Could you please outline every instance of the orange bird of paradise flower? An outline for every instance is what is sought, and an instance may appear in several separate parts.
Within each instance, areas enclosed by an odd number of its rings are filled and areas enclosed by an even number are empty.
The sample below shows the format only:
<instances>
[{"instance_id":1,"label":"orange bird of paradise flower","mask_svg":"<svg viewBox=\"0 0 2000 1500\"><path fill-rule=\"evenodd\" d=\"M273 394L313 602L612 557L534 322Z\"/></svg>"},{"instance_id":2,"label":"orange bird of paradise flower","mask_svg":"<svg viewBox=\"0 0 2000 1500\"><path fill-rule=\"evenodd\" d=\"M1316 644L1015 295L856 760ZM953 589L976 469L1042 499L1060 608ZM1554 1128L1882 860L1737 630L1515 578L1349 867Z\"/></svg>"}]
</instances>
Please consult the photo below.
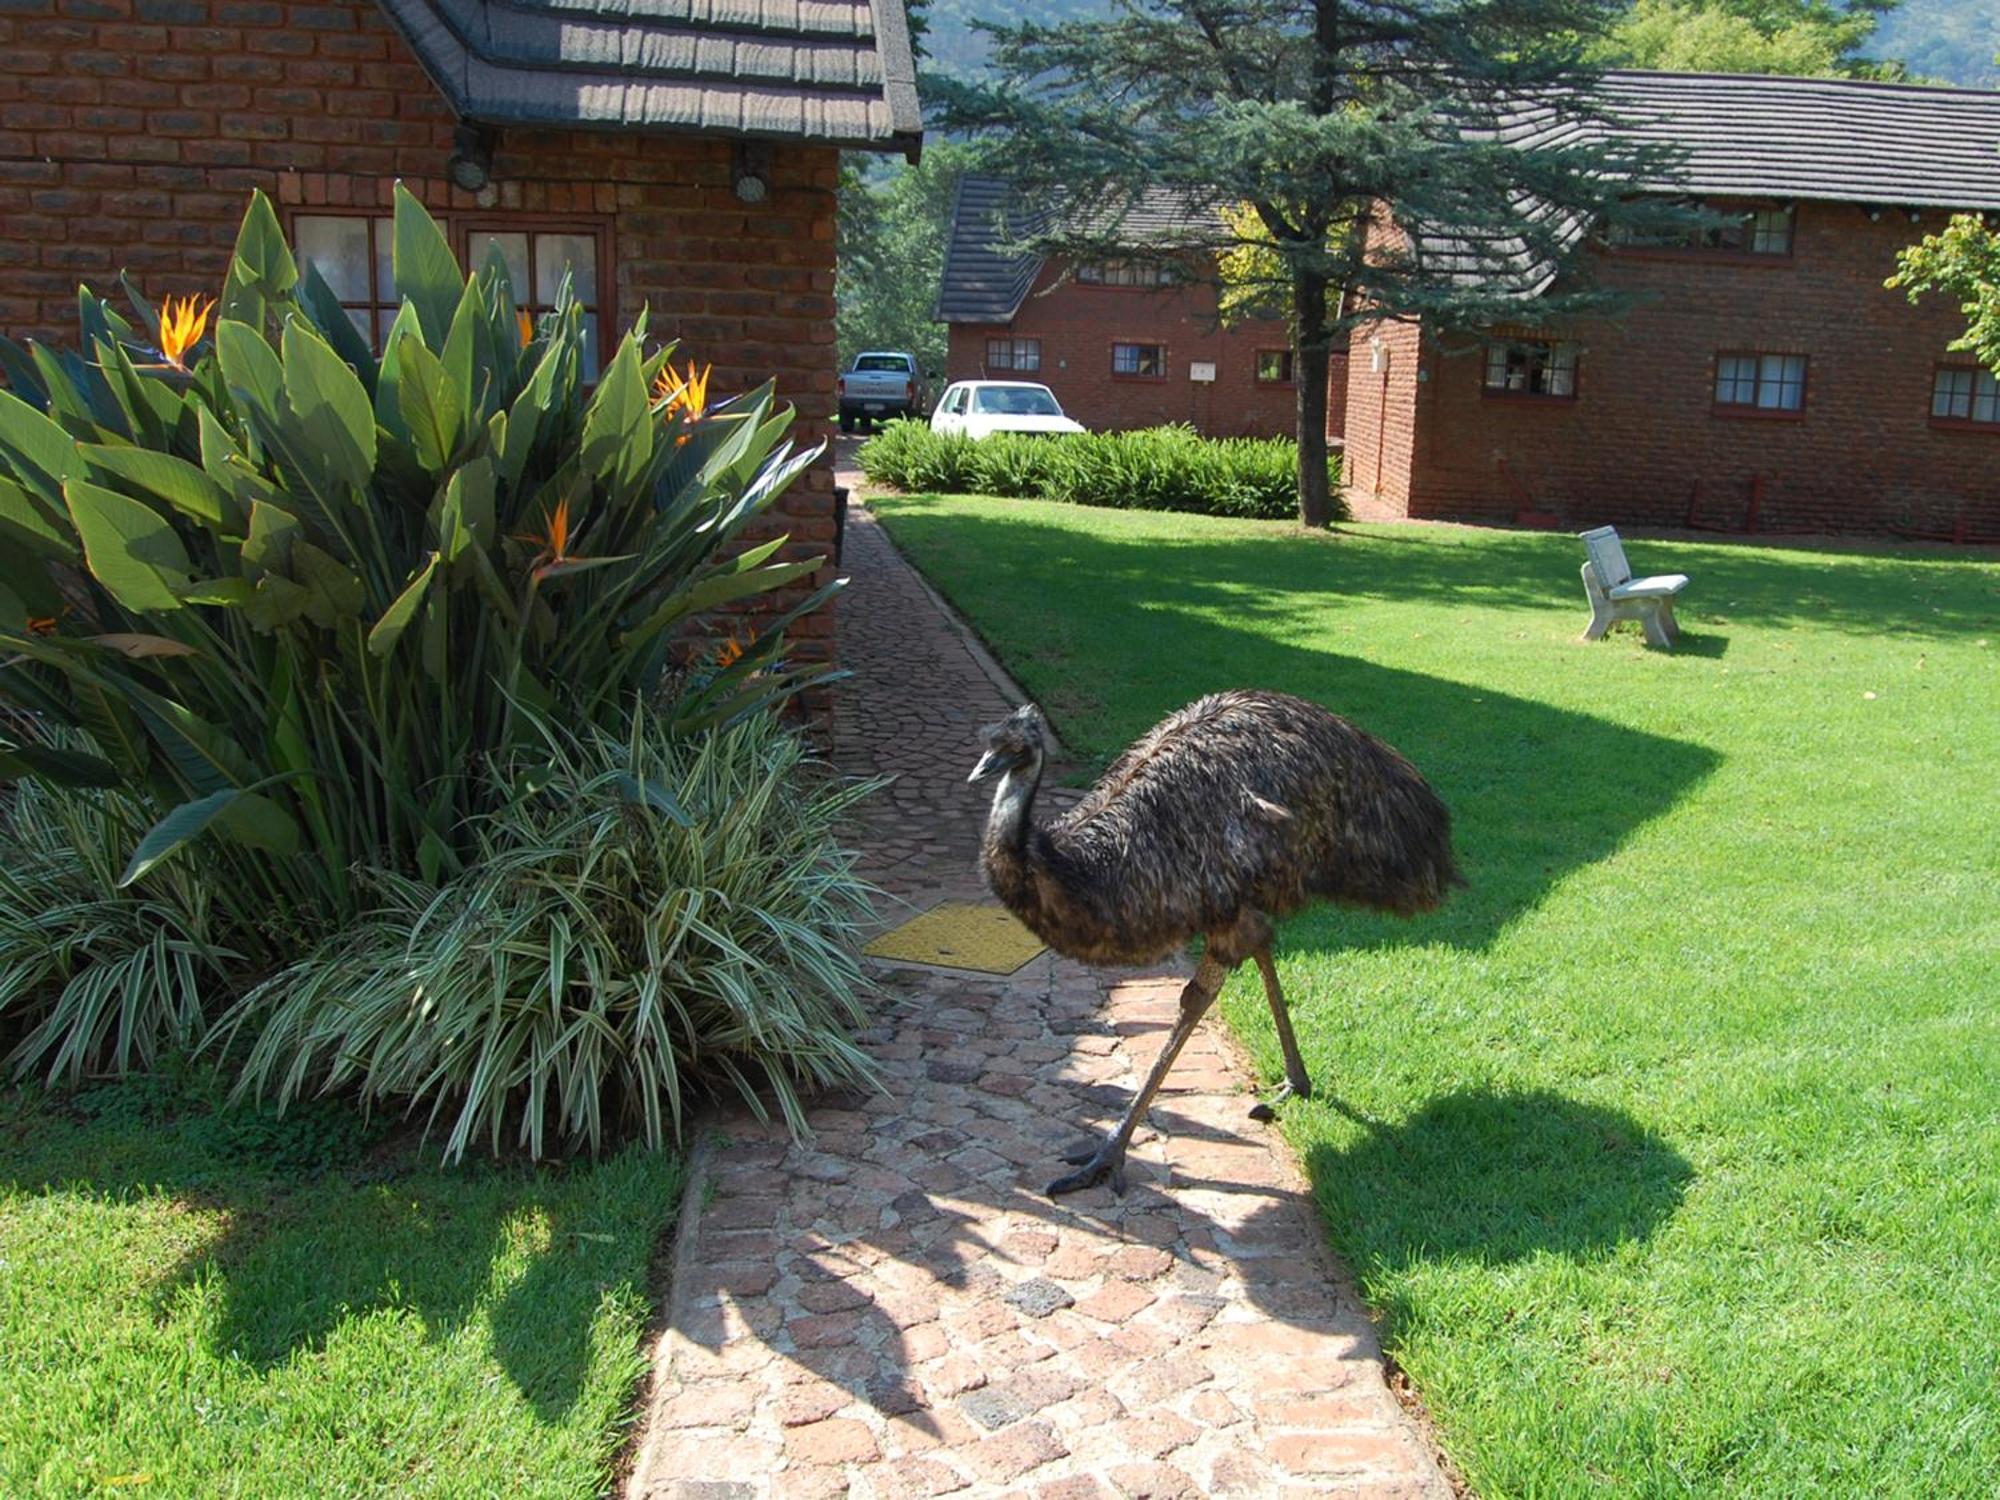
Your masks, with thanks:
<instances>
[{"instance_id":1,"label":"orange bird of paradise flower","mask_svg":"<svg viewBox=\"0 0 2000 1500\"><path fill-rule=\"evenodd\" d=\"M517 539L539 544L539 549L531 565L532 575L538 579L545 577L557 566L574 561L568 552L570 533L569 498L564 496L549 515L546 533L540 536L528 535Z\"/></svg>"},{"instance_id":2,"label":"orange bird of paradise flower","mask_svg":"<svg viewBox=\"0 0 2000 1500\"><path fill-rule=\"evenodd\" d=\"M685 374L675 371L671 364L664 366L657 377L654 389L655 399L665 402L662 417L670 420L676 411L681 411L688 426L700 421L705 413L709 381L712 374L712 364L697 371L691 359ZM687 442L689 434L684 431L676 438L676 447Z\"/></svg>"},{"instance_id":3,"label":"orange bird of paradise flower","mask_svg":"<svg viewBox=\"0 0 2000 1500\"><path fill-rule=\"evenodd\" d=\"M159 329L161 350L167 364L180 371L186 371L186 355L203 337L210 316L216 304L212 297L205 306L197 308L195 295L190 295L177 300L170 295L162 303Z\"/></svg>"},{"instance_id":4,"label":"orange bird of paradise flower","mask_svg":"<svg viewBox=\"0 0 2000 1500\"><path fill-rule=\"evenodd\" d=\"M521 345L525 348L532 344L535 334L535 325L532 317L526 310L517 310L517 323Z\"/></svg>"},{"instance_id":5,"label":"orange bird of paradise flower","mask_svg":"<svg viewBox=\"0 0 2000 1500\"><path fill-rule=\"evenodd\" d=\"M739 640L733 631L718 649L716 659L716 666L718 670L726 669L742 657L747 647L746 642ZM748 643L754 643L756 635L752 634Z\"/></svg>"}]
</instances>

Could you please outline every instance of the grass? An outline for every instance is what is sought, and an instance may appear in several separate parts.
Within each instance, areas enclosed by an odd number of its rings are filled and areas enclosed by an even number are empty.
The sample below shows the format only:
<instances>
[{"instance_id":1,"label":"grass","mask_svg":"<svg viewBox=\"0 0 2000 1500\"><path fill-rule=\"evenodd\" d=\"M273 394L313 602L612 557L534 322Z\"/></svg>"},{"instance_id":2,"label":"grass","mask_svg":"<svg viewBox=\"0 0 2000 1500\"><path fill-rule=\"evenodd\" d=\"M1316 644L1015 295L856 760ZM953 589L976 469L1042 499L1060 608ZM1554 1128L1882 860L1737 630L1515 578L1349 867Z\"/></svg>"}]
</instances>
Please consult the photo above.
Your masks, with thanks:
<instances>
[{"instance_id":1,"label":"grass","mask_svg":"<svg viewBox=\"0 0 2000 1500\"><path fill-rule=\"evenodd\" d=\"M564 1172L486 1166L443 1173L336 1107L299 1107L282 1120L216 1107L211 1085L152 1077L63 1097L32 1090L0 1092L0 1490L0 1494L579 1496L606 1484L641 1369L649 1261L678 1203L681 1168L674 1159L634 1152Z\"/></svg>"},{"instance_id":2,"label":"grass","mask_svg":"<svg viewBox=\"0 0 2000 1500\"><path fill-rule=\"evenodd\" d=\"M1706 542L1628 542L1640 571L1686 571L1681 650L1647 652L1630 626L1591 646L1573 538L1449 528L1351 527L1314 537L1285 525L912 495L873 501L893 534L1050 712L1069 745L1099 763L1166 711L1224 685L1283 688L1321 701L1405 750L1450 803L1469 886L1440 914L1411 923L1322 909L1285 924L1279 961L1318 1094L1285 1116L1331 1232L1440 1427L1443 1444L1481 1495L1990 1495L2000 1461L2000 595L1992 557L1890 548L1795 549ZM1273 1079L1278 1055L1253 973L1225 991L1225 1013Z\"/></svg>"}]
</instances>

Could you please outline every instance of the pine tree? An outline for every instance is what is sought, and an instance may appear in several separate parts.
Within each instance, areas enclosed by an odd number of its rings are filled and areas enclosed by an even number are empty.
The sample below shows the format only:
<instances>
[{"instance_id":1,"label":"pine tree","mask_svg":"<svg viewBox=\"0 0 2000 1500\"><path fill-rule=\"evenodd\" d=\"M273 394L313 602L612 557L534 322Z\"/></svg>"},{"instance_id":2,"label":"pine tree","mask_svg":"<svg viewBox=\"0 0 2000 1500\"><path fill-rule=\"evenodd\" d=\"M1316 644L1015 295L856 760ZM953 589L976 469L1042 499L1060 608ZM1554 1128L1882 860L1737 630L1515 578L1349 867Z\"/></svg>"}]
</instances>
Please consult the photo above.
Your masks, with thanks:
<instances>
[{"instance_id":1,"label":"pine tree","mask_svg":"<svg viewBox=\"0 0 2000 1500\"><path fill-rule=\"evenodd\" d=\"M1375 318L1422 318L1449 328L1522 318L1521 298L1539 291L1534 317L1548 319L1614 305L1587 277L1587 241L1619 221L1656 227L1678 211L1631 193L1634 180L1657 180L1668 164L1660 152L1625 143L1593 100L1585 50L1622 11L1622 0L1121 0L1109 19L993 28L995 82L937 82L946 125L985 139L992 168L1012 178L1039 227L1020 247L1082 261L1114 255L1152 257L1214 278L1218 259L1271 268L1266 294L1289 318L1295 350L1302 523L1325 527L1331 517L1325 426L1329 353L1347 328ZM1187 205L1185 235L1132 244L1119 225L1141 198L1166 193ZM1578 131L1519 131L1528 108L1573 117Z\"/></svg>"}]
</instances>

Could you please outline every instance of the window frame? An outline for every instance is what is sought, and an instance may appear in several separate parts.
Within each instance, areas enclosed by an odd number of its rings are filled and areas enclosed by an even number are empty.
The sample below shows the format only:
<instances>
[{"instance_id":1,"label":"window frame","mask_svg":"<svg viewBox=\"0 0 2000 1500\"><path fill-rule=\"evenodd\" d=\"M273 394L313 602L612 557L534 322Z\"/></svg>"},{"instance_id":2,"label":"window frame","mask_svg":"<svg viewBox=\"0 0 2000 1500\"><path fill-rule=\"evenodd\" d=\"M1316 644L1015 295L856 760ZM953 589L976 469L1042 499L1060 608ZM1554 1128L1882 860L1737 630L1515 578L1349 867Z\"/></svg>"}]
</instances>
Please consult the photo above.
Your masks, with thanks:
<instances>
[{"instance_id":1,"label":"window frame","mask_svg":"<svg viewBox=\"0 0 2000 1500\"><path fill-rule=\"evenodd\" d=\"M1698 206L1712 213L1728 213L1744 222L1746 239L1742 246L1709 245L1695 238L1683 243L1605 242L1612 255L1637 259L1690 260L1712 263L1770 267L1789 266L1795 263L1798 222L1798 203L1783 204L1775 200L1722 200L1702 200ZM1789 226L1783 251L1759 251L1753 248L1756 234L1755 221L1761 214L1784 212ZM1691 236L1704 236L1713 231L1693 230Z\"/></svg>"},{"instance_id":2,"label":"window frame","mask_svg":"<svg viewBox=\"0 0 2000 1500\"><path fill-rule=\"evenodd\" d=\"M985 370L1004 370L1010 373L1041 373L1041 339L1037 337L1025 337L1012 335L997 337L989 335L986 340L986 350L982 365ZM1010 362L998 365L994 360L994 349L996 345L1008 345ZM1034 363L1025 365L1018 362L1019 349L1024 345L1032 346Z\"/></svg>"},{"instance_id":3,"label":"window frame","mask_svg":"<svg viewBox=\"0 0 2000 1500\"><path fill-rule=\"evenodd\" d=\"M1101 260L1076 262L1071 279L1077 285L1101 292L1157 292L1182 285L1182 278L1172 266L1127 258L1109 258ZM1145 282L1113 282L1088 273L1111 266L1126 266L1151 271L1155 279Z\"/></svg>"},{"instance_id":4,"label":"window frame","mask_svg":"<svg viewBox=\"0 0 2000 1500\"><path fill-rule=\"evenodd\" d=\"M1170 364L1170 346L1163 341L1148 341L1132 339L1114 339L1110 344L1110 375L1113 380L1153 383L1165 382L1169 377ZM1140 370L1122 371L1118 368L1118 352L1122 347L1140 350L1152 349L1158 352L1159 371L1149 374Z\"/></svg>"},{"instance_id":5,"label":"window frame","mask_svg":"<svg viewBox=\"0 0 2000 1500\"><path fill-rule=\"evenodd\" d=\"M1812 366L1810 353L1798 350L1729 348L1715 351L1709 374L1712 415L1729 419L1800 422L1806 418L1812 393ZM1722 376L1721 364L1726 359L1753 359L1758 361L1757 391L1760 395L1764 385L1762 362L1767 359L1796 359L1801 362L1798 407L1764 407L1754 400L1748 403L1722 401L1718 389Z\"/></svg>"},{"instance_id":6,"label":"window frame","mask_svg":"<svg viewBox=\"0 0 2000 1500\"><path fill-rule=\"evenodd\" d=\"M1982 377L1995 383L1996 394L2000 394L2000 375L1976 363L1948 361L1937 361L1933 367L1933 378L1928 405L1929 426L1940 430L1995 434L2000 434L2000 410L1996 410L1996 416L1989 420L1969 415L1965 417L1941 416L1936 413L1939 378L1948 372L1954 373L1963 372L1973 375L1973 388L1969 410L1975 410L1979 395L1979 382Z\"/></svg>"},{"instance_id":7,"label":"window frame","mask_svg":"<svg viewBox=\"0 0 2000 1500\"><path fill-rule=\"evenodd\" d=\"M1289 347L1279 348L1258 348L1253 355L1253 383L1261 387L1296 387L1296 351ZM1262 373L1262 362L1266 355L1278 355L1282 360L1282 367L1284 372L1281 376L1267 377Z\"/></svg>"},{"instance_id":8,"label":"window frame","mask_svg":"<svg viewBox=\"0 0 2000 1500\"><path fill-rule=\"evenodd\" d=\"M1537 404L1572 405L1578 400L1581 387L1581 346L1570 340L1525 335L1488 337L1481 343L1480 393L1483 400ZM1515 390L1490 384L1488 379L1494 349L1530 346L1545 348L1551 360L1558 349L1573 350L1570 372L1570 388L1567 393L1527 390Z\"/></svg>"},{"instance_id":9,"label":"window frame","mask_svg":"<svg viewBox=\"0 0 2000 1500\"><path fill-rule=\"evenodd\" d=\"M616 305L615 246L610 215L474 210L469 212L430 210L468 276L478 270L470 255L475 236L481 232L563 233L591 237L596 241L598 288L595 318L600 372L615 351ZM355 218L371 224L368 276L370 314L384 310L393 314L401 304L381 302L372 226L376 221L393 223L393 209L343 205L295 205L288 210L284 223L289 245L297 254L300 220L316 218ZM370 348L379 357L381 351L371 317ZM530 276L533 251L530 240Z\"/></svg>"}]
</instances>

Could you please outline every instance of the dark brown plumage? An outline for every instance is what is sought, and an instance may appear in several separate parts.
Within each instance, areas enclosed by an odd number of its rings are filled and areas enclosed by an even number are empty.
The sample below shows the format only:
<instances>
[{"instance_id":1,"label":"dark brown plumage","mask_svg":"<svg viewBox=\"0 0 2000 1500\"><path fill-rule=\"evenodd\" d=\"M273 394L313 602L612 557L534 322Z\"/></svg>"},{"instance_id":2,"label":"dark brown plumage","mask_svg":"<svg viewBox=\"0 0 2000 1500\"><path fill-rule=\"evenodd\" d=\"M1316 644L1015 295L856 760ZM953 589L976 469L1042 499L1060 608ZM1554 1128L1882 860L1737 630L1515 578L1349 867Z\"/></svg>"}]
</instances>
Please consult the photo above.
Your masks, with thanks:
<instances>
[{"instance_id":1,"label":"dark brown plumage","mask_svg":"<svg viewBox=\"0 0 2000 1500\"><path fill-rule=\"evenodd\" d=\"M1204 959L1182 997L1182 1020L1118 1132L1075 1173L1050 1186L1057 1193L1120 1177L1124 1148L1137 1119L1227 974L1248 957L1259 963L1285 1055L1288 1093L1304 1096L1309 1088L1270 957L1271 921L1321 899L1411 915L1434 909L1460 879L1450 846L1450 814L1420 774L1398 752L1316 704L1277 692L1235 691L1205 697L1165 719L1126 751L1079 805L1044 827L1030 817L1044 762L1040 714L1029 704L986 732L988 748L971 779L1000 775L982 846L983 869L997 897L1055 951L1084 962L1113 965L1150 963L1202 936Z\"/></svg>"}]
</instances>

